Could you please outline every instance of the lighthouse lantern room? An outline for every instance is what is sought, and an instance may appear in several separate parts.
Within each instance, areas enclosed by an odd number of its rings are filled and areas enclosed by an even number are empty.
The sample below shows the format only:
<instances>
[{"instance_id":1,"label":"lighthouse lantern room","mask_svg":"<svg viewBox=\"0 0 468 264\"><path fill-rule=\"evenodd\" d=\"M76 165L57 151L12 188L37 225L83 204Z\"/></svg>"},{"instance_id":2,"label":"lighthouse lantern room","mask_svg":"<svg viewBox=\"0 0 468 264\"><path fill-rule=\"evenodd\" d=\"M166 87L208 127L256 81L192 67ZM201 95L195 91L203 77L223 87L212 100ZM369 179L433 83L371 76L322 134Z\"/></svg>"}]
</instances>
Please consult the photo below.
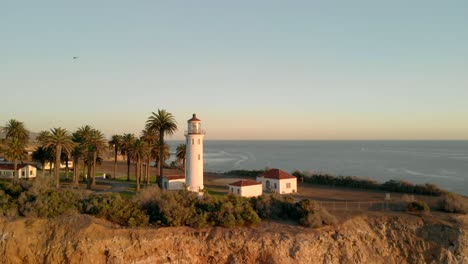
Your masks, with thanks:
<instances>
[{"instance_id":1,"label":"lighthouse lantern room","mask_svg":"<svg viewBox=\"0 0 468 264\"><path fill-rule=\"evenodd\" d=\"M196 114L193 114L193 117L187 121L188 128L185 134L186 138L186 170L185 174L187 187L189 191L201 193L204 187L203 184L203 141L205 133L201 128L201 120L196 117Z\"/></svg>"}]
</instances>

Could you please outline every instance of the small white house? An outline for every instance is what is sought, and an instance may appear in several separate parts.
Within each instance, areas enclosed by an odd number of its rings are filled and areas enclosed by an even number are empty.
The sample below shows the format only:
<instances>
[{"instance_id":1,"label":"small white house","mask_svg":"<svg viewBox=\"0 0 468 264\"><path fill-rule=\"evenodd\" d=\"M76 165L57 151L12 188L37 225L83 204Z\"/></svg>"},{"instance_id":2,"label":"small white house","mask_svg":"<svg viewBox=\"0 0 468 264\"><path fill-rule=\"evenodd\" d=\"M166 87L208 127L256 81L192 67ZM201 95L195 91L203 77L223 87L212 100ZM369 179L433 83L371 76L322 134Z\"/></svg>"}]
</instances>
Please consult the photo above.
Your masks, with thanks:
<instances>
[{"instance_id":1,"label":"small white house","mask_svg":"<svg viewBox=\"0 0 468 264\"><path fill-rule=\"evenodd\" d=\"M236 195L238 195L244 197L253 197L262 195L262 183L251 180L241 180L236 182L229 184L228 183L229 193Z\"/></svg>"},{"instance_id":2,"label":"small white house","mask_svg":"<svg viewBox=\"0 0 468 264\"><path fill-rule=\"evenodd\" d=\"M186 183L184 175L169 175L163 177L163 188L167 190L183 190L185 187L185 183Z\"/></svg>"},{"instance_id":3,"label":"small white house","mask_svg":"<svg viewBox=\"0 0 468 264\"><path fill-rule=\"evenodd\" d=\"M268 192L284 194L297 192L297 178L294 176L282 170L278 169L270 169L257 178L257 181L261 183L264 192Z\"/></svg>"},{"instance_id":4,"label":"small white house","mask_svg":"<svg viewBox=\"0 0 468 264\"><path fill-rule=\"evenodd\" d=\"M17 174L19 178L23 178L27 179L29 178L33 178L37 176L37 171L36 167L33 166L28 164L17 164ZM0 166L0 178L13 178L14 167L14 163L1 163Z\"/></svg>"}]
</instances>

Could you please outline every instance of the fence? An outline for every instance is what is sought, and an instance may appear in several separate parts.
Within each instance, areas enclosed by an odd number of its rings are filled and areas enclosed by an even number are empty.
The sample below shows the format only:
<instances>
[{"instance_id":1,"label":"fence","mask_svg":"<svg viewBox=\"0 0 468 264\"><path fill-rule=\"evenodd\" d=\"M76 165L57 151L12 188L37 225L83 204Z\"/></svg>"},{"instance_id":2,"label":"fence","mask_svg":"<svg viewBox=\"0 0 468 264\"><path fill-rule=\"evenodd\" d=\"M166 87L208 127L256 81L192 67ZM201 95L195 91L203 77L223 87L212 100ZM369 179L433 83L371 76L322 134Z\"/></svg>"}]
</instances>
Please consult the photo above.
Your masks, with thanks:
<instances>
[{"instance_id":1,"label":"fence","mask_svg":"<svg viewBox=\"0 0 468 264\"><path fill-rule=\"evenodd\" d=\"M395 201L318 201L319 205L329 211L399 211L404 210L406 203L402 200Z\"/></svg>"}]
</instances>

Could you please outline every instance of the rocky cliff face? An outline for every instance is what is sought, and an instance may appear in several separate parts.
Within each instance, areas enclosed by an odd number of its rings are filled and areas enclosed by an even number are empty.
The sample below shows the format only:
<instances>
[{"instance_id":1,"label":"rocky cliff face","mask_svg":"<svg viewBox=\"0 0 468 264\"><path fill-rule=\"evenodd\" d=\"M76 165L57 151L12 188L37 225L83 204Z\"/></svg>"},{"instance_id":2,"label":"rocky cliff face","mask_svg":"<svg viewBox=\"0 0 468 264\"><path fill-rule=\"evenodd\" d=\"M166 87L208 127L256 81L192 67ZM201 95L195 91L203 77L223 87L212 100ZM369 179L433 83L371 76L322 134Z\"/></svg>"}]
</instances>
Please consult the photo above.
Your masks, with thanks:
<instances>
[{"instance_id":1,"label":"rocky cliff face","mask_svg":"<svg viewBox=\"0 0 468 264\"><path fill-rule=\"evenodd\" d=\"M402 215L357 216L336 226L317 229L311 229L275 223L262 223L259 227L228 229L223 228L195 229L188 228L132 229L123 228L86 215L69 216L53 219L43 219L21 218L15 220L0 218L0 258L5 263L240 263L427 263L468 263L468 241L467 228L468 218L464 216L451 217L443 219L427 216L422 217Z\"/></svg>"}]
</instances>

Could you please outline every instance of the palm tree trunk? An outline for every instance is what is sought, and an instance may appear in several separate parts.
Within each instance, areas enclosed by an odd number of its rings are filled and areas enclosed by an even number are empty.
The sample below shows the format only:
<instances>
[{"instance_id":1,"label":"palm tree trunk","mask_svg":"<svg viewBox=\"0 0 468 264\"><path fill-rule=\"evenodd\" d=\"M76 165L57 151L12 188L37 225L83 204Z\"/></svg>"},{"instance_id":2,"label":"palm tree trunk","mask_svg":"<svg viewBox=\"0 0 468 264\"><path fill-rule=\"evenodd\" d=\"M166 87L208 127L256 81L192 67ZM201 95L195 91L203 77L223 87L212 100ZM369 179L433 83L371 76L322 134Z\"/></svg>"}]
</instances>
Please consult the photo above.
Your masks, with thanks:
<instances>
[{"instance_id":1,"label":"palm tree trunk","mask_svg":"<svg viewBox=\"0 0 468 264\"><path fill-rule=\"evenodd\" d=\"M117 145L114 149L114 170L113 179L116 179L116 175L117 163Z\"/></svg>"},{"instance_id":2,"label":"palm tree trunk","mask_svg":"<svg viewBox=\"0 0 468 264\"><path fill-rule=\"evenodd\" d=\"M159 133L159 164L160 162L159 169L159 177L157 182L159 187L162 188L162 182L164 166L164 152L163 154L164 146L164 131L160 130Z\"/></svg>"},{"instance_id":3,"label":"palm tree trunk","mask_svg":"<svg viewBox=\"0 0 468 264\"><path fill-rule=\"evenodd\" d=\"M127 155L127 181L130 181L130 160L128 156L128 153Z\"/></svg>"},{"instance_id":4,"label":"palm tree trunk","mask_svg":"<svg viewBox=\"0 0 468 264\"><path fill-rule=\"evenodd\" d=\"M92 153L88 153L87 164L87 188L90 189L91 189L92 185L92 181L91 177L92 173L92 155L93 155Z\"/></svg>"},{"instance_id":5,"label":"palm tree trunk","mask_svg":"<svg viewBox=\"0 0 468 264\"><path fill-rule=\"evenodd\" d=\"M146 172L145 170L146 176L146 182L148 186L150 183L150 159L148 156L146 166Z\"/></svg>"},{"instance_id":6,"label":"palm tree trunk","mask_svg":"<svg viewBox=\"0 0 468 264\"><path fill-rule=\"evenodd\" d=\"M44 177L45 175L45 167L44 169L45 165L45 162L42 162L41 165L42 176Z\"/></svg>"},{"instance_id":7,"label":"palm tree trunk","mask_svg":"<svg viewBox=\"0 0 468 264\"><path fill-rule=\"evenodd\" d=\"M73 162L74 163L73 170L73 184L76 188L79 184L79 159L77 158L75 158Z\"/></svg>"},{"instance_id":8,"label":"palm tree trunk","mask_svg":"<svg viewBox=\"0 0 468 264\"><path fill-rule=\"evenodd\" d=\"M15 177L13 177L15 181L19 180L19 175L17 169L17 163L18 163L17 159L14 159L14 174L13 176Z\"/></svg>"},{"instance_id":9,"label":"palm tree trunk","mask_svg":"<svg viewBox=\"0 0 468 264\"><path fill-rule=\"evenodd\" d=\"M65 158L66 166L66 178L68 181L69 173L69 169L68 160L69 162L68 153Z\"/></svg>"},{"instance_id":10,"label":"palm tree trunk","mask_svg":"<svg viewBox=\"0 0 468 264\"><path fill-rule=\"evenodd\" d=\"M88 166L86 162L85 161L84 159L83 161L83 168L82 173L83 181L84 183L87 179L87 176L85 179L85 176L87 172L88 167L86 166Z\"/></svg>"},{"instance_id":11,"label":"palm tree trunk","mask_svg":"<svg viewBox=\"0 0 468 264\"><path fill-rule=\"evenodd\" d=\"M97 151L94 151L93 154L92 172L92 177L91 175L92 182L92 186L93 188L96 184L95 175L95 171L97 156Z\"/></svg>"},{"instance_id":12,"label":"palm tree trunk","mask_svg":"<svg viewBox=\"0 0 468 264\"><path fill-rule=\"evenodd\" d=\"M61 151L61 147L57 147L56 149L55 162L55 166L54 171L55 175L56 187L59 188L60 186L60 161Z\"/></svg>"},{"instance_id":13,"label":"palm tree trunk","mask_svg":"<svg viewBox=\"0 0 468 264\"><path fill-rule=\"evenodd\" d=\"M136 175L136 191L138 192L140 189L140 177L141 179L140 170L140 164L141 162L139 157L137 158Z\"/></svg>"}]
</instances>

